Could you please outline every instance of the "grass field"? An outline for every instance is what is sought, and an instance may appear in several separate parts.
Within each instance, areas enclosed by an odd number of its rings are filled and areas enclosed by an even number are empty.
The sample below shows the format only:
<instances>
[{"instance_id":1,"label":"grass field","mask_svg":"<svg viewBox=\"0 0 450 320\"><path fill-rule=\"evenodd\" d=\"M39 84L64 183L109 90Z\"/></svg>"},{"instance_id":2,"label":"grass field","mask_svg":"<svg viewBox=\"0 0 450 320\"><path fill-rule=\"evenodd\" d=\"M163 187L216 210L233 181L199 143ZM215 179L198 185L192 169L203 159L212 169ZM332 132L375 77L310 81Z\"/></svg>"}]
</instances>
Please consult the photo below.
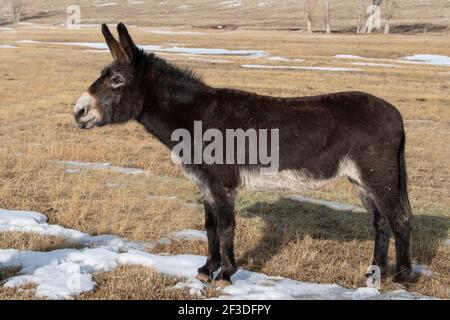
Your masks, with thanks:
<instances>
[{"instance_id":1,"label":"grass field","mask_svg":"<svg viewBox=\"0 0 450 320\"><path fill-rule=\"evenodd\" d=\"M61 42L103 42L98 26L69 30L62 27L23 24L11 26L12 31L0 28L0 208L38 211L47 215L52 223L94 234L113 234L136 240L154 242L175 230L204 228L202 210L163 197L176 196L187 203L199 203L199 192L170 161L170 152L135 123L81 132L74 123L72 112L75 101L111 59L109 53L95 52L82 46L62 45ZM258 11L240 28L219 30L195 28L194 24L237 24L247 13L200 20L190 14L166 15L165 11L145 9L139 16L131 8L123 20L115 7L109 10L87 11L84 23L113 22L120 19L139 26L129 28L138 44L172 47L247 49L266 51L264 57L158 54L178 64L195 69L210 86L236 88L280 96L300 96L350 90L366 91L390 101L404 115L407 135L407 158L410 181L410 195L414 212L413 257L415 263L426 265L433 275L420 277L419 282L408 285L407 290L449 299L450 273L450 247L443 242L449 238L450 210L450 67L400 62L400 58L415 54L450 55L449 36L446 30L413 36L403 34L359 36L351 34L309 35L282 29L294 27L294 17L278 22ZM241 191L237 201L237 223L236 252L240 265L249 270L310 282L335 283L354 289L364 285L363 275L371 261L373 236L370 219L366 213L343 212L316 205L297 202L285 199L290 193ZM96 276L97 290L77 298L94 299L121 298L153 299L194 298L183 290L167 291L177 280L141 267L122 267ZM45 251L71 246L66 240L28 234L0 233L0 248ZM110 163L116 166L139 168L152 172L150 176L134 176L106 171L86 170L71 173L55 160ZM324 189L301 193L308 197L361 205L350 184L344 181L337 181ZM170 245L153 248L156 253L206 255L206 243L193 241L173 241ZM35 298L27 291L0 287L0 299ZM33 23L58 23L64 15L59 11L53 15L28 20ZM390 290L398 286L389 279L383 283L382 290ZM372 60L335 58L341 54L365 57ZM206 14L201 0L191 6L199 6L195 14ZM274 66L280 69L246 68L242 65ZM6 279L18 270L3 270L0 277ZM339 23L344 30L352 24L343 18ZM424 14L425 21L445 12ZM316 70L308 67L356 69L345 71L338 69ZM35 11L40 12L44 1L37 1ZM447 9L448 1L434 1ZM148 12L148 23L141 23ZM206 296L214 296L216 292L206 292ZM40 41L31 44L22 40ZM395 255L391 246L391 261ZM63 7L62 0L55 8Z\"/></svg>"}]
</instances>

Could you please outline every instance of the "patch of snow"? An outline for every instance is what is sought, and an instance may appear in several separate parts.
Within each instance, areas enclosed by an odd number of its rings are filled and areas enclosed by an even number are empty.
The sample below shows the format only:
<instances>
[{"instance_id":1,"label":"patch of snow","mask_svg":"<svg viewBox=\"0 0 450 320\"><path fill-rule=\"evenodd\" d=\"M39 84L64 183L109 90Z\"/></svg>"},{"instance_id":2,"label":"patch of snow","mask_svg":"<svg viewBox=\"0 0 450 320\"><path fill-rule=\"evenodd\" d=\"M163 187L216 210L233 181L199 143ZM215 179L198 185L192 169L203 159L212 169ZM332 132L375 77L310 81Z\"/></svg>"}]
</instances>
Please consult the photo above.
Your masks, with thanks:
<instances>
[{"instance_id":1,"label":"patch of snow","mask_svg":"<svg viewBox=\"0 0 450 320\"><path fill-rule=\"evenodd\" d=\"M88 52L99 53L109 53L111 52L107 49L103 49L99 50L100 49L87 49L84 51Z\"/></svg>"},{"instance_id":2,"label":"patch of snow","mask_svg":"<svg viewBox=\"0 0 450 320\"><path fill-rule=\"evenodd\" d=\"M64 170L64 173L67 174L77 174L81 172L81 170L79 169L68 169Z\"/></svg>"},{"instance_id":3,"label":"patch of snow","mask_svg":"<svg viewBox=\"0 0 450 320\"><path fill-rule=\"evenodd\" d=\"M351 64L353 65L362 66L378 67L382 67L393 68L397 66L390 64L378 63L360 62L355 62Z\"/></svg>"},{"instance_id":4,"label":"patch of snow","mask_svg":"<svg viewBox=\"0 0 450 320\"><path fill-rule=\"evenodd\" d=\"M6 31L10 32L11 31L15 31L15 29L7 27L0 27L0 31Z\"/></svg>"},{"instance_id":5,"label":"patch of snow","mask_svg":"<svg viewBox=\"0 0 450 320\"><path fill-rule=\"evenodd\" d=\"M412 272L417 273L415 274L420 274L425 275L429 277L433 276L434 274L434 272L427 270L428 266L424 265L420 265L414 264L412 266Z\"/></svg>"},{"instance_id":6,"label":"patch of snow","mask_svg":"<svg viewBox=\"0 0 450 320\"><path fill-rule=\"evenodd\" d=\"M407 123L421 123L425 124L434 123L434 121L433 120L421 119L405 119L404 122Z\"/></svg>"},{"instance_id":7,"label":"patch of snow","mask_svg":"<svg viewBox=\"0 0 450 320\"><path fill-rule=\"evenodd\" d=\"M285 57L279 56L274 56L267 58L268 60L277 61L281 61L285 62L290 61L290 59Z\"/></svg>"},{"instance_id":8,"label":"patch of snow","mask_svg":"<svg viewBox=\"0 0 450 320\"><path fill-rule=\"evenodd\" d=\"M140 249L144 249L148 246L142 243L125 240L115 236L107 235L91 236L77 230L65 228L61 226L49 224L47 222L47 217L44 215L36 212L26 211L17 211L0 209L0 232L23 232L34 233L47 236L54 236L68 239L75 244L83 246L105 246L118 251L128 250L128 248Z\"/></svg>"},{"instance_id":9,"label":"patch of snow","mask_svg":"<svg viewBox=\"0 0 450 320\"><path fill-rule=\"evenodd\" d=\"M0 48L18 48L16 46L8 45L0 45Z\"/></svg>"},{"instance_id":10,"label":"patch of snow","mask_svg":"<svg viewBox=\"0 0 450 320\"><path fill-rule=\"evenodd\" d=\"M94 5L97 7L102 7L115 6L119 4L115 2L110 2L112 3L98 3Z\"/></svg>"},{"instance_id":11,"label":"patch of snow","mask_svg":"<svg viewBox=\"0 0 450 320\"><path fill-rule=\"evenodd\" d=\"M429 65L450 66L450 57L448 56L439 55L425 54L417 54L415 55L407 56L400 59L403 60L417 62Z\"/></svg>"},{"instance_id":12,"label":"patch of snow","mask_svg":"<svg viewBox=\"0 0 450 320\"><path fill-rule=\"evenodd\" d=\"M309 198L299 195L291 195L286 198L296 201L311 204L321 205L329 208L334 210L341 211L362 212L366 212L366 210L362 208L356 206L345 204L334 202Z\"/></svg>"},{"instance_id":13,"label":"patch of snow","mask_svg":"<svg viewBox=\"0 0 450 320\"><path fill-rule=\"evenodd\" d=\"M364 58L359 56L353 55L339 54L334 56L335 58L344 59L366 59Z\"/></svg>"},{"instance_id":14,"label":"patch of snow","mask_svg":"<svg viewBox=\"0 0 450 320\"><path fill-rule=\"evenodd\" d=\"M144 31L156 34L173 35L204 35L206 34L202 32L186 31L175 31L156 29L148 29Z\"/></svg>"},{"instance_id":15,"label":"patch of snow","mask_svg":"<svg viewBox=\"0 0 450 320\"><path fill-rule=\"evenodd\" d=\"M157 242L158 244L163 245L169 245L171 244L171 240L169 238L163 237L164 238L160 238Z\"/></svg>"},{"instance_id":16,"label":"patch of snow","mask_svg":"<svg viewBox=\"0 0 450 320\"><path fill-rule=\"evenodd\" d=\"M32 25L30 28L37 29L56 29L56 27L55 26L45 25L37 24Z\"/></svg>"},{"instance_id":17,"label":"patch of snow","mask_svg":"<svg viewBox=\"0 0 450 320\"><path fill-rule=\"evenodd\" d=\"M311 67L289 66L273 66L269 65L249 64L245 64L240 66L244 68L263 69L271 69L292 70L300 70L331 71L352 72L358 71L362 71L361 69L351 68L345 68L323 67Z\"/></svg>"},{"instance_id":18,"label":"patch of snow","mask_svg":"<svg viewBox=\"0 0 450 320\"><path fill-rule=\"evenodd\" d=\"M73 249L63 249L46 252L22 251L11 249L0 249L0 266L5 267L17 267L21 269L18 275L7 279L4 285L8 287L16 287L31 283L36 285L35 294L39 296L54 299L69 299L78 294L94 290L95 284L92 279L93 273L111 271L119 265L138 265L151 268L157 272L184 279L173 288L188 288L192 294L201 296L204 284L195 279L197 268L205 263L207 257L191 255L177 255L173 256L147 253L141 249L128 247L126 252L119 251L113 246L102 246L97 248ZM223 289L222 294L218 299L429 299L431 298L402 290L381 293L377 290L372 288L347 289L335 284L321 284L301 282L281 277L273 277L240 269L232 278L233 284ZM22 211L14 212L2 209L4 219L0 221L1 226L7 225L26 226L30 224L46 224L47 217L39 213ZM73 229L73 232L82 233Z\"/></svg>"},{"instance_id":19,"label":"patch of snow","mask_svg":"<svg viewBox=\"0 0 450 320\"><path fill-rule=\"evenodd\" d=\"M186 202L182 200L176 196L162 196L154 195L150 195L146 197L146 200L151 200L149 201L156 200L173 201L189 209L196 210L204 208L200 205L199 204Z\"/></svg>"},{"instance_id":20,"label":"patch of snow","mask_svg":"<svg viewBox=\"0 0 450 320\"><path fill-rule=\"evenodd\" d=\"M231 0L229 1L224 1L217 4L219 5L233 7L240 7L242 5L242 1L240 0Z\"/></svg>"},{"instance_id":21,"label":"patch of snow","mask_svg":"<svg viewBox=\"0 0 450 320\"><path fill-rule=\"evenodd\" d=\"M202 241L207 241L207 236L205 231L202 231L190 229L185 229L187 230L183 230L175 232L170 233L169 236L172 239L177 240L181 240Z\"/></svg>"},{"instance_id":22,"label":"patch of snow","mask_svg":"<svg viewBox=\"0 0 450 320\"><path fill-rule=\"evenodd\" d=\"M104 185L108 188L125 188L129 186L125 184L115 183L107 183Z\"/></svg>"},{"instance_id":23,"label":"patch of snow","mask_svg":"<svg viewBox=\"0 0 450 320\"><path fill-rule=\"evenodd\" d=\"M139 47L147 51L155 52L172 53L184 54L207 55L237 56L255 57L256 58L265 56L267 52L258 50L233 50L217 48L202 48L180 47L175 46L169 47L157 45L143 45ZM85 47L89 49L106 50L108 49L106 43L98 42L45 42L29 40L21 40L16 43L29 44L44 44L61 45L78 46Z\"/></svg>"},{"instance_id":24,"label":"patch of snow","mask_svg":"<svg viewBox=\"0 0 450 320\"><path fill-rule=\"evenodd\" d=\"M346 59L361 60L361 59L365 60L378 61L391 62L407 64L424 65L431 65L450 66L450 57L441 55L421 54L417 54L415 55L407 56L396 60L392 59L387 59L369 58L352 55L335 55L334 58Z\"/></svg>"},{"instance_id":25,"label":"patch of snow","mask_svg":"<svg viewBox=\"0 0 450 320\"><path fill-rule=\"evenodd\" d=\"M136 175L151 176L155 175L152 172L137 168L129 168L114 166L109 163L96 163L88 162L70 161L54 160L49 163L60 165L72 167L77 168L74 170L90 170L109 171L122 174L129 175ZM66 173L79 173L73 170L69 172L66 169Z\"/></svg>"},{"instance_id":26,"label":"patch of snow","mask_svg":"<svg viewBox=\"0 0 450 320\"><path fill-rule=\"evenodd\" d=\"M24 44L38 44L43 42L31 40L20 40L18 41L17 42L17 43Z\"/></svg>"},{"instance_id":27,"label":"patch of snow","mask_svg":"<svg viewBox=\"0 0 450 320\"><path fill-rule=\"evenodd\" d=\"M255 50L234 50L215 48L200 48L178 47L165 47L154 45L150 45L148 46L140 46L145 50L155 52L181 53L185 53L199 55L211 55L234 56L261 57L266 55L265 51Z\"/></svg>"},{"instance_id":28,"label":"patch of snow","mask_svg":"<svg viewBox=\"0 0 450 320\"><path fill-rule=\"evenodd\" d=\"M215 59L209 59L193 57L190 57L189 60L201 62L210 63L216 63L229 64L234 62L229 60Z\"/></svg>"}]
</instances>

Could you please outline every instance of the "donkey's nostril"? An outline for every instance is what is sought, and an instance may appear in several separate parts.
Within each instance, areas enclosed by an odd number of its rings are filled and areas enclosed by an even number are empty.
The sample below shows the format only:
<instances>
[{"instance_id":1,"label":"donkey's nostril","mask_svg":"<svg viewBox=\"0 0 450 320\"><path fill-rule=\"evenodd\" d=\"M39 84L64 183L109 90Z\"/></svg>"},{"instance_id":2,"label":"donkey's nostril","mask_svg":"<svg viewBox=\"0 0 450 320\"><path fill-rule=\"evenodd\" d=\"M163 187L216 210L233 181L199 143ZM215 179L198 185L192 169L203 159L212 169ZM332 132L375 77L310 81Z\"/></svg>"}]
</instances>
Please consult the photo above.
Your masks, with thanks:
<instances>
[{"instance_id":1,"label":"donkey's nostril","mask_svg":"<svg viewBox=\"0 0 450 320\"><path fill-rule=\"evenodd\" d=\"M80 108L80 109L76 111L75 117L78 119L86 115L87 113L87 108L83 107L85 108Z\"/></svg>"}]
</instances>

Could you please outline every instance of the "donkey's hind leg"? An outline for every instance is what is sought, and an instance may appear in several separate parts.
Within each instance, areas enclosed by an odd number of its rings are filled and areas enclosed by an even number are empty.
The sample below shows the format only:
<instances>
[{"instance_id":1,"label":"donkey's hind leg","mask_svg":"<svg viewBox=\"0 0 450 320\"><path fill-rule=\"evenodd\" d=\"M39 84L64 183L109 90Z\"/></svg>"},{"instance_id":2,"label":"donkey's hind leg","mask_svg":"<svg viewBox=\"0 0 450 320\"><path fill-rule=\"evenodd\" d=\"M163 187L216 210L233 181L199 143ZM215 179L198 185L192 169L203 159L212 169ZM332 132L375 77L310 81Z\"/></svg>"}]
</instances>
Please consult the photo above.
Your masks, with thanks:
<instances>
[{"instance_id":1,"label":"donkey's hind leg","mask_svg":"<svg viewBox=\"0 0 450 320\"><path fill-rule=\"evenodd\" d=\"M209 202L205 200L203 204L205 212L205 228L207 233L208 243L208 256L205 265L198 269L197 279L203 282L208 282L213 280L213 273L219 269L221 264L220 244L217 232L217 214L214 209L214 208Z\"/></svg>"},{"instance_id":2,"label":"donkey's hind leg","mask_svg":"<svg viewBox=\"0 0 450 320\"><path fill-rule=\"evenodd\" d=\"M396 256L396 273L394 279L397 282L409 282L412 278L411 249L411 222L410 224L411 217L410 213L406 211L400 203L399 199L397 199L398 203L392 206L384 207L384 209L387 213L387 217L395 238Z\"/></svg>"},{"instance_id":3,"label":"donkey's hind leg","mask_svg":"<svg viewBox=\"0 0 450 320\"><path fill-rule=\"evenodd\" d=\"M372 265L375 265L379 267L381 271L381 274L386 274L388 267L388 254L390 235L390 230L389 225L386 219L380 212L377 208L373 199L365 192L361 191L359 195L365 208L372 217L373 221L373 225L375 232L375 238L374 251Z\"/></svg>"},{"instance_id":4,"label":"donkey's hind leg","mask_svg":"<svg viewBox=\"0 0 450 320\"><path fill-rule=\"evenodd\" d=\"M394 280L398 282L407 282L412 280L411 247L411 214L409 208L405 205L401 195L401 191L396 189L396 182L391 181L382 186L380 185L372 189L374 201L378 210L387 221L394 235L396 251L396 272Z\"/></svg>"}]
</instances>

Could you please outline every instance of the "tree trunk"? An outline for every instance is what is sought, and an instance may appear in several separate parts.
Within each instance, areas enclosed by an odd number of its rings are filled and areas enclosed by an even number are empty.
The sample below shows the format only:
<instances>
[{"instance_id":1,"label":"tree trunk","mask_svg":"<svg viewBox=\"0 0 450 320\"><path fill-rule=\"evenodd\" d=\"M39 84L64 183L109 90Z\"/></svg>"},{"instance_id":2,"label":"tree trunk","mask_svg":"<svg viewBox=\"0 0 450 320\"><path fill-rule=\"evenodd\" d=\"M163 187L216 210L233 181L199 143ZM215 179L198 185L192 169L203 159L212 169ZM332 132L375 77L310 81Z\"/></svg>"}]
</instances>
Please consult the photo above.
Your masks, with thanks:
<instances>
[{"instance_id":1,"label":"tree trunk","mask_svg":"<svg viewBox=\"0 0 450 320\"><path fill-rule=\"evenodd\" d=\"M331 0L325 0L325 8L326 12L325 14L326 32L327 34L331 34L330 18L331 18Z\"/></svg>"},{"instance_id":2,"label":"tree trunk","mask_svg":"<svg viewBox=\"0 0 450 320\"><path fill-rule=\"evenodd\" d=\"M365 19L364 18L366 15L366 9L365 0L360 0L359 4L358 15L358 20L357 29L356 34L365 33L364 26Z\"/></svg>"},{"instance_id":3,"label":"tree trunk","mask_svg":"<svg viewBox=\"0 0 450 320\"><path fill-rule=\"evenodd\" d=\"M311 13L311 9L309 0L304 0L305 14L306 15L307 31L308 33L312 33L312 24Z\"/></svg>"},{"instance_id":4,"label":"tree trunk","mask_svg":"<svg viewBox=\"0 0 450 320\"><path fill-rule=\"evenodd\" d=\"M395 0L385 0L385 24L384 33L389 35L390 31L391 20L394 14L395 8L396 5Z\"/></svg>"},{"instance_id":5,"label":"tree trunk","mask_svg":"<svg viewBox=\"0 0 450 320\"><path fill-rule=\"evenodd\" d=\"M390 32L390 19L386 19L384 31L384 34L389 34Z\"/></svg>"},{"instance_id":6,"label":"tree trunk","mask_svg":"<svg viewBox=\"0 0 450 320\"><path fill-rule=\"evenodd\" d=\"M307 31L308 33L312 33L313 32L312 29L312 23L310 18L308 16L307 21Z\"/></svg>"}]
</instances>

